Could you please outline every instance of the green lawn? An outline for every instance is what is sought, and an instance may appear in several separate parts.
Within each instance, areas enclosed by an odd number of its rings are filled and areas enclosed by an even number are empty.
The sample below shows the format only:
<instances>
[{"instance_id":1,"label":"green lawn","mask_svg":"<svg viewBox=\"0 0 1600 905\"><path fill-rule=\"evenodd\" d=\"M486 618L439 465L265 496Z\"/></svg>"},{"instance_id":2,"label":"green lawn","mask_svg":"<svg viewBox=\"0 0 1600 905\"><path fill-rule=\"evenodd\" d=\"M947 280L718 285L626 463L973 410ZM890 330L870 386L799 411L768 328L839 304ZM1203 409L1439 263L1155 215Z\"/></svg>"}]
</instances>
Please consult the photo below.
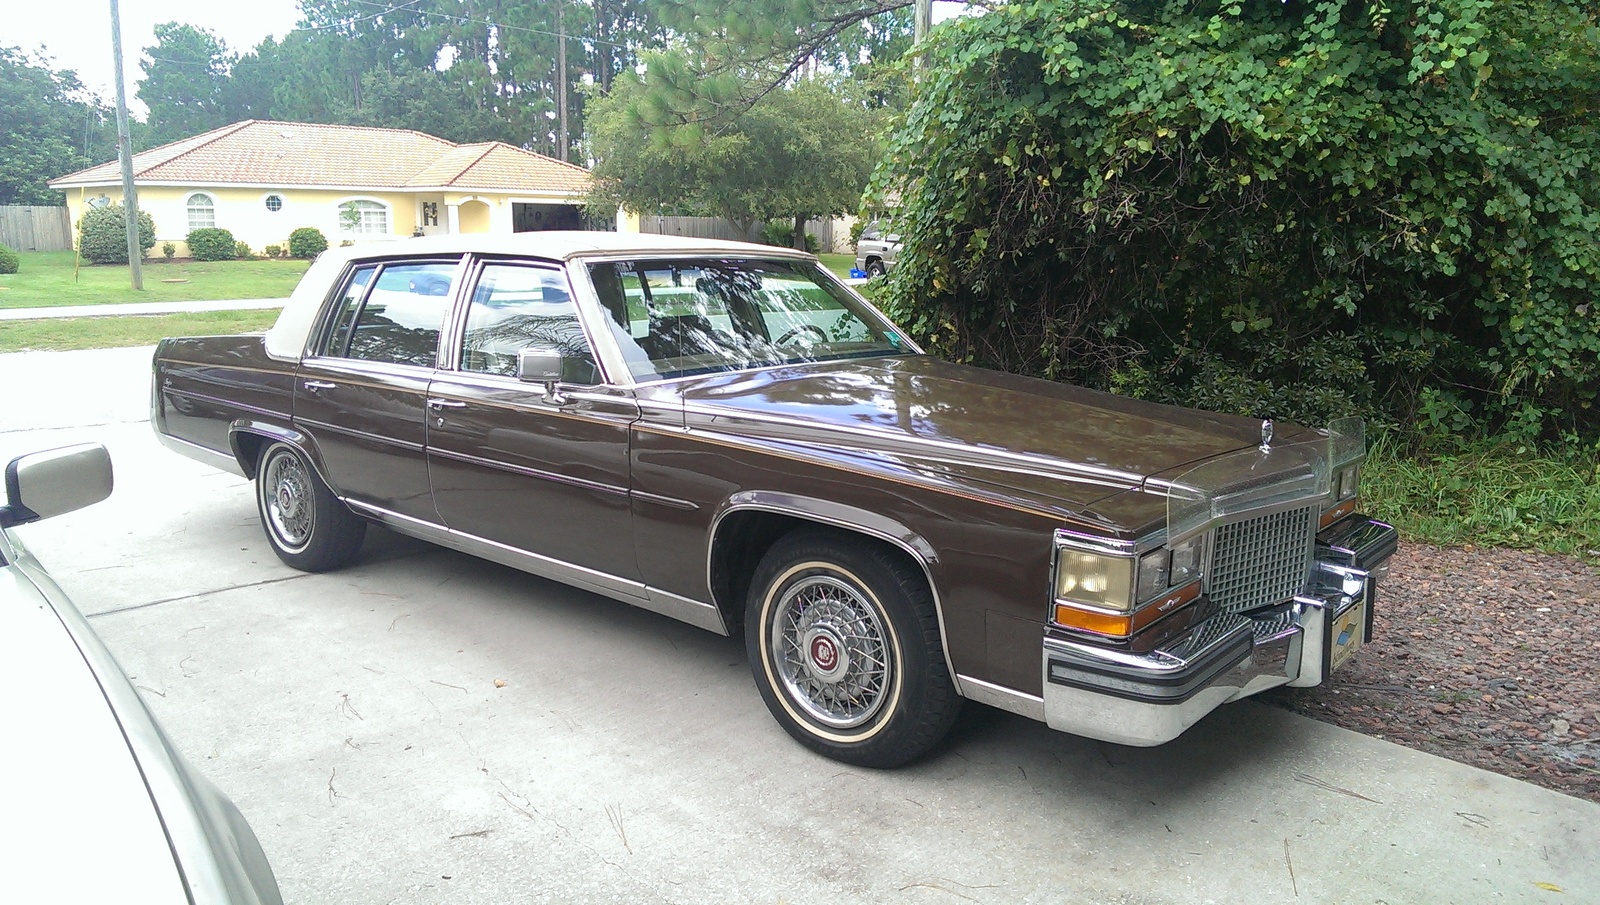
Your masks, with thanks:
<instances>
[{"instance_id":1,"label":"green lawn","mask_svg":"<svg viewBox=\"0 0 1600 905\"><path fill-rule=\"evenodd\" d=\"M29 252L20 254L19 274L0 275L0 308L45 307L150 302L287 297L310 262L299 260L259 260L170 263L160 260L146 262L143 269L144 292L132 291L128 266L82 264L74 280L74 252Z\"/></svg>"},{"instance_id":2,"label":"green lawn","mask_svg":"<svg viewBox=\"0 0 1600 905\"><path fill-rule=\"evenodd\" d=\"M848 278L855 259L854 254L832 253L825 253L818 256L822 264L840 278Z\"/></svg>"},{"instance_id":3,"label":"green lawn","mask_svg":"<svg viewBox=\"0 0 1600 905\"><path fill-rule=\"evenodd\" d=\"M34 350L76 350L150 345L168 336L221 335L262 331L271 326L279 314L277 309L207 312L154 316L118 316L0 321L0 353Z\"/></svg>"}]
</instances>

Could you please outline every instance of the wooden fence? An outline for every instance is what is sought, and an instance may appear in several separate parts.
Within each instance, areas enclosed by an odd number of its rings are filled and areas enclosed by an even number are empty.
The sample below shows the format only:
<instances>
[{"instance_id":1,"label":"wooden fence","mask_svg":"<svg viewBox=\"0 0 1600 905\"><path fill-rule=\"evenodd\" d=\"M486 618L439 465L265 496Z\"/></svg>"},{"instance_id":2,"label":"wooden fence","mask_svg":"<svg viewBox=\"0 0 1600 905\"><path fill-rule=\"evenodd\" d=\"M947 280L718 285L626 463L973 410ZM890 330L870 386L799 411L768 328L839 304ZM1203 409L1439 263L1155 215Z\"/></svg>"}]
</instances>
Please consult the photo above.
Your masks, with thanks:
<instances>
[{"instance_id":1,"label":"wooden fence","mask_svg":"<svg viewBox=\"0 0 1600 905\"><path fill-rule=\"evenodd\" d=\"M60 251L73 249L68 211L67 207L6 205L0 207L0 243L17 251Z\"/></svg>"},{"instance_id":2,"label":"wooden fence","mask_svg":"<svg viewBox=\"0 0 1600 905\"><path fill-rule=\"evenodd\" d=\"M690 237L694 238L760 242L762 224L755 224L747 234L742 234L734 224L722 218L669 216L643 216L640 220L641 233ZM836 248L841 241L847 247L849 220L840 229L838 220L813 220L806 223L805 230L816 237L822 251L849 251L848 247Z\"/></svg>"}]
</instances>

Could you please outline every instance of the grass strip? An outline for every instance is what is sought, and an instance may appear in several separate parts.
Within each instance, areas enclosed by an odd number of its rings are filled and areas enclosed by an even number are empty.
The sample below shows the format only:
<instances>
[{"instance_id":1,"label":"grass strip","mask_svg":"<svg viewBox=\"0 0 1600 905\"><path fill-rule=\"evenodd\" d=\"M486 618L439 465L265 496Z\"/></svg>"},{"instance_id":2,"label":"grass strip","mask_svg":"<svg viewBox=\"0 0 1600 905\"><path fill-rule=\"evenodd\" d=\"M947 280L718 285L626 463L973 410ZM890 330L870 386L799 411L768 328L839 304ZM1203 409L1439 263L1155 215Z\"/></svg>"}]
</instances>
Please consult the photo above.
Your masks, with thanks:
<instances>
[{"instance_id":1,"label":"grass strip","mask_svg":"<svg viewBox=\"0 0 1600 905\"><path fill-rule=\"evenodd\" d=\"M0 275L0 308L19 308L152 302L216 300L255 298L284 298L290 294L310 263L302 260L272 259L208 262L183 262L147 261L143 268L144 292L132 291L128 266L82 264L74 277L73 252L62 252L22 252L18 274Z\"/></svg>"},{"instance_id":2,"label":"grass strip","mask_svg":"<svg viewBox=\"0 0 1600 905\"><path fill-rule=\"evenodd\" d=\"M275 308L262 310L201 312L171 315L43 319L0 322L0 353L36 350L77 350L150 345L168 336L224 335L262 331L271 326L279 314Z\"/></svg>"},{"instance_id":3,"label":"grass strip","mask_svg":"<svg viewBox=\"0 0 1600 905\"><path fill-rule=\"evenodd\" d=\"M1533 549L1562 554L1595 557L1600 549L1600 451L1588 450L1565 454L1537 454L1524 449L1484 447L1428 457L1396 456L1382 441L1375 443L1362 476L1362 495L1368 511L1398 527L1406 538L1434 544Z\"/></svg>"}]
</instances>

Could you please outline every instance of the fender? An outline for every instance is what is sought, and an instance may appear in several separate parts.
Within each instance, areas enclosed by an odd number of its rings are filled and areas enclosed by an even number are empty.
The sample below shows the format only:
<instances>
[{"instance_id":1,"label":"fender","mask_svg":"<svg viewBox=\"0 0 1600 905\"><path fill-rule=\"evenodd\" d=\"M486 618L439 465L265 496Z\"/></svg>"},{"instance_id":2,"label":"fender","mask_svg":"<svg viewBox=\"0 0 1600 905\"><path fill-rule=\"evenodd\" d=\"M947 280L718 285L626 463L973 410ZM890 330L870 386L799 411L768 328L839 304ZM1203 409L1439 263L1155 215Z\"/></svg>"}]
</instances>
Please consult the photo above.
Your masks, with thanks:
<instances>
[{"instance_id":1,"label":"fender","mask_svg":"<svg viewBox=\"0 0 1600 905\"><path fill-rule=\"evenodd\" d=\"M270 442L284 442L296 448L312 466L320 479L342 499L334 485L328 479L319 450L310 436L290 426L272 422L249 419L238 419L230 423L228 433L231 450L243 476L251 480L256 478L257 456L247 453L243 436L258 436Z\"/></svg>"},{"instance_id":2,"label":"fender","mask_svg":"<svg viewBox=\"0 0 1600 905\"><path fill-rule=\"evenodd\" d=\"M961 678L950 657L945 616L940 587L934 576L939 560L936 549L922 536L899 522L885 515L834 501L775 491L750 490L733 494L718 507L710 526L705 569L708 590L713 587L712 564L715 557L721 524L728 515L741 511L763 511L836 527L864 534L886 542L908 553L922 570L927 581L936 611L942 650L948 672L958 694L966 696Z\"/></svg>"}]
</instances>

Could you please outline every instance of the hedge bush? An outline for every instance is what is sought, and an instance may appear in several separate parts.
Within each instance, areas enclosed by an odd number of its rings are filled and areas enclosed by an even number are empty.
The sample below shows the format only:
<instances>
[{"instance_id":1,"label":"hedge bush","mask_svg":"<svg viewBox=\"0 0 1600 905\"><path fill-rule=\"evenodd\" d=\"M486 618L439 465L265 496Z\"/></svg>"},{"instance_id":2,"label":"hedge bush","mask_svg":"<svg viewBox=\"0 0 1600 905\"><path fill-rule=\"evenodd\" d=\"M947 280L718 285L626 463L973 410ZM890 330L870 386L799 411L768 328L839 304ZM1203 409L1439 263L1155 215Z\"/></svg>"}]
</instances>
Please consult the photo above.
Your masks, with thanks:
<instances>
[{"instance_id":1,"label":"hedge bush","mask_svg":"<svg viewBox=\"0 0 1600 905\"><path fill-rule=\"evenodd\" d=\"M121 205L112 204L108 206L86 210L79 221L79 251L84 258L94 264L128 264L124 209ZM140 211L138 217L138 231L141 258L146 256L155 243L155 231L153 221L148 212Z\"/></svg>"},{"instance_id":2,"label":"hedge bush","mask_svg":"<svg viewBox=\"0 0 1600 905\"><path fill-rule=\"evenodd\" d=\"M192 257L198 261L221 261L234 259L237 254L237 243L230 231L222 228L210 227L192 230L188 234L186 240Z\"/></svg>"},{"instance_id":3,"label":"hedge bush","mask_svg":"<svg viewBox=\"0 0 1600 905\"><path fill-rule=\"evenodd\" d=\"M792 247L793 237L793 228L792 221L768 221L761 230L761 240L764 244L780 247ZM807 251L813 254L818 253L820 247L818 239L810 233L806 233L804 237Z\"/></svg>"},{"instance_id":4,"label":"hedge bush","mask_svg":"<svg viewBox=\"0 0 1600 905\"><path fill-rule=\"evenodd\" d=\"M934 350L954 358L1113 389L1148 398L1315 423L1342 413L1363 413L1405 428L1410 443L1492 434L1522 441L1600 438L1600 185L1594 99L1600 96L1600 38L1591 5L1568 0L1122 0L1116 3L1022 0L943 24L930 43L928 66L875 177L876 203L901 202L893 220L907 243L885 292L893 312Z\"/></svg>"},{"instance_id":5,"label":"hedge bush","mask_svg":"<svg viewBox=\"0 0 1600 905\"><path fill-rule=\"evenodd\" d=\"M19 271L20 261L18 254L12 249L4 245L0 245L0 274L14 274Z\"/></svg>"},{"instance_id":6,"label":"hedge bush","mask_svg":"<svg viewBox=\"0 0 1600 905\"><path fill-rule=\"evenodd\" d=\"M296 258L311 259L320 254L328 248L328 241L326 237L320 230L310 227L302 227L294 230L289 237L289 255Z\"/></svg>"}]
</instances>

